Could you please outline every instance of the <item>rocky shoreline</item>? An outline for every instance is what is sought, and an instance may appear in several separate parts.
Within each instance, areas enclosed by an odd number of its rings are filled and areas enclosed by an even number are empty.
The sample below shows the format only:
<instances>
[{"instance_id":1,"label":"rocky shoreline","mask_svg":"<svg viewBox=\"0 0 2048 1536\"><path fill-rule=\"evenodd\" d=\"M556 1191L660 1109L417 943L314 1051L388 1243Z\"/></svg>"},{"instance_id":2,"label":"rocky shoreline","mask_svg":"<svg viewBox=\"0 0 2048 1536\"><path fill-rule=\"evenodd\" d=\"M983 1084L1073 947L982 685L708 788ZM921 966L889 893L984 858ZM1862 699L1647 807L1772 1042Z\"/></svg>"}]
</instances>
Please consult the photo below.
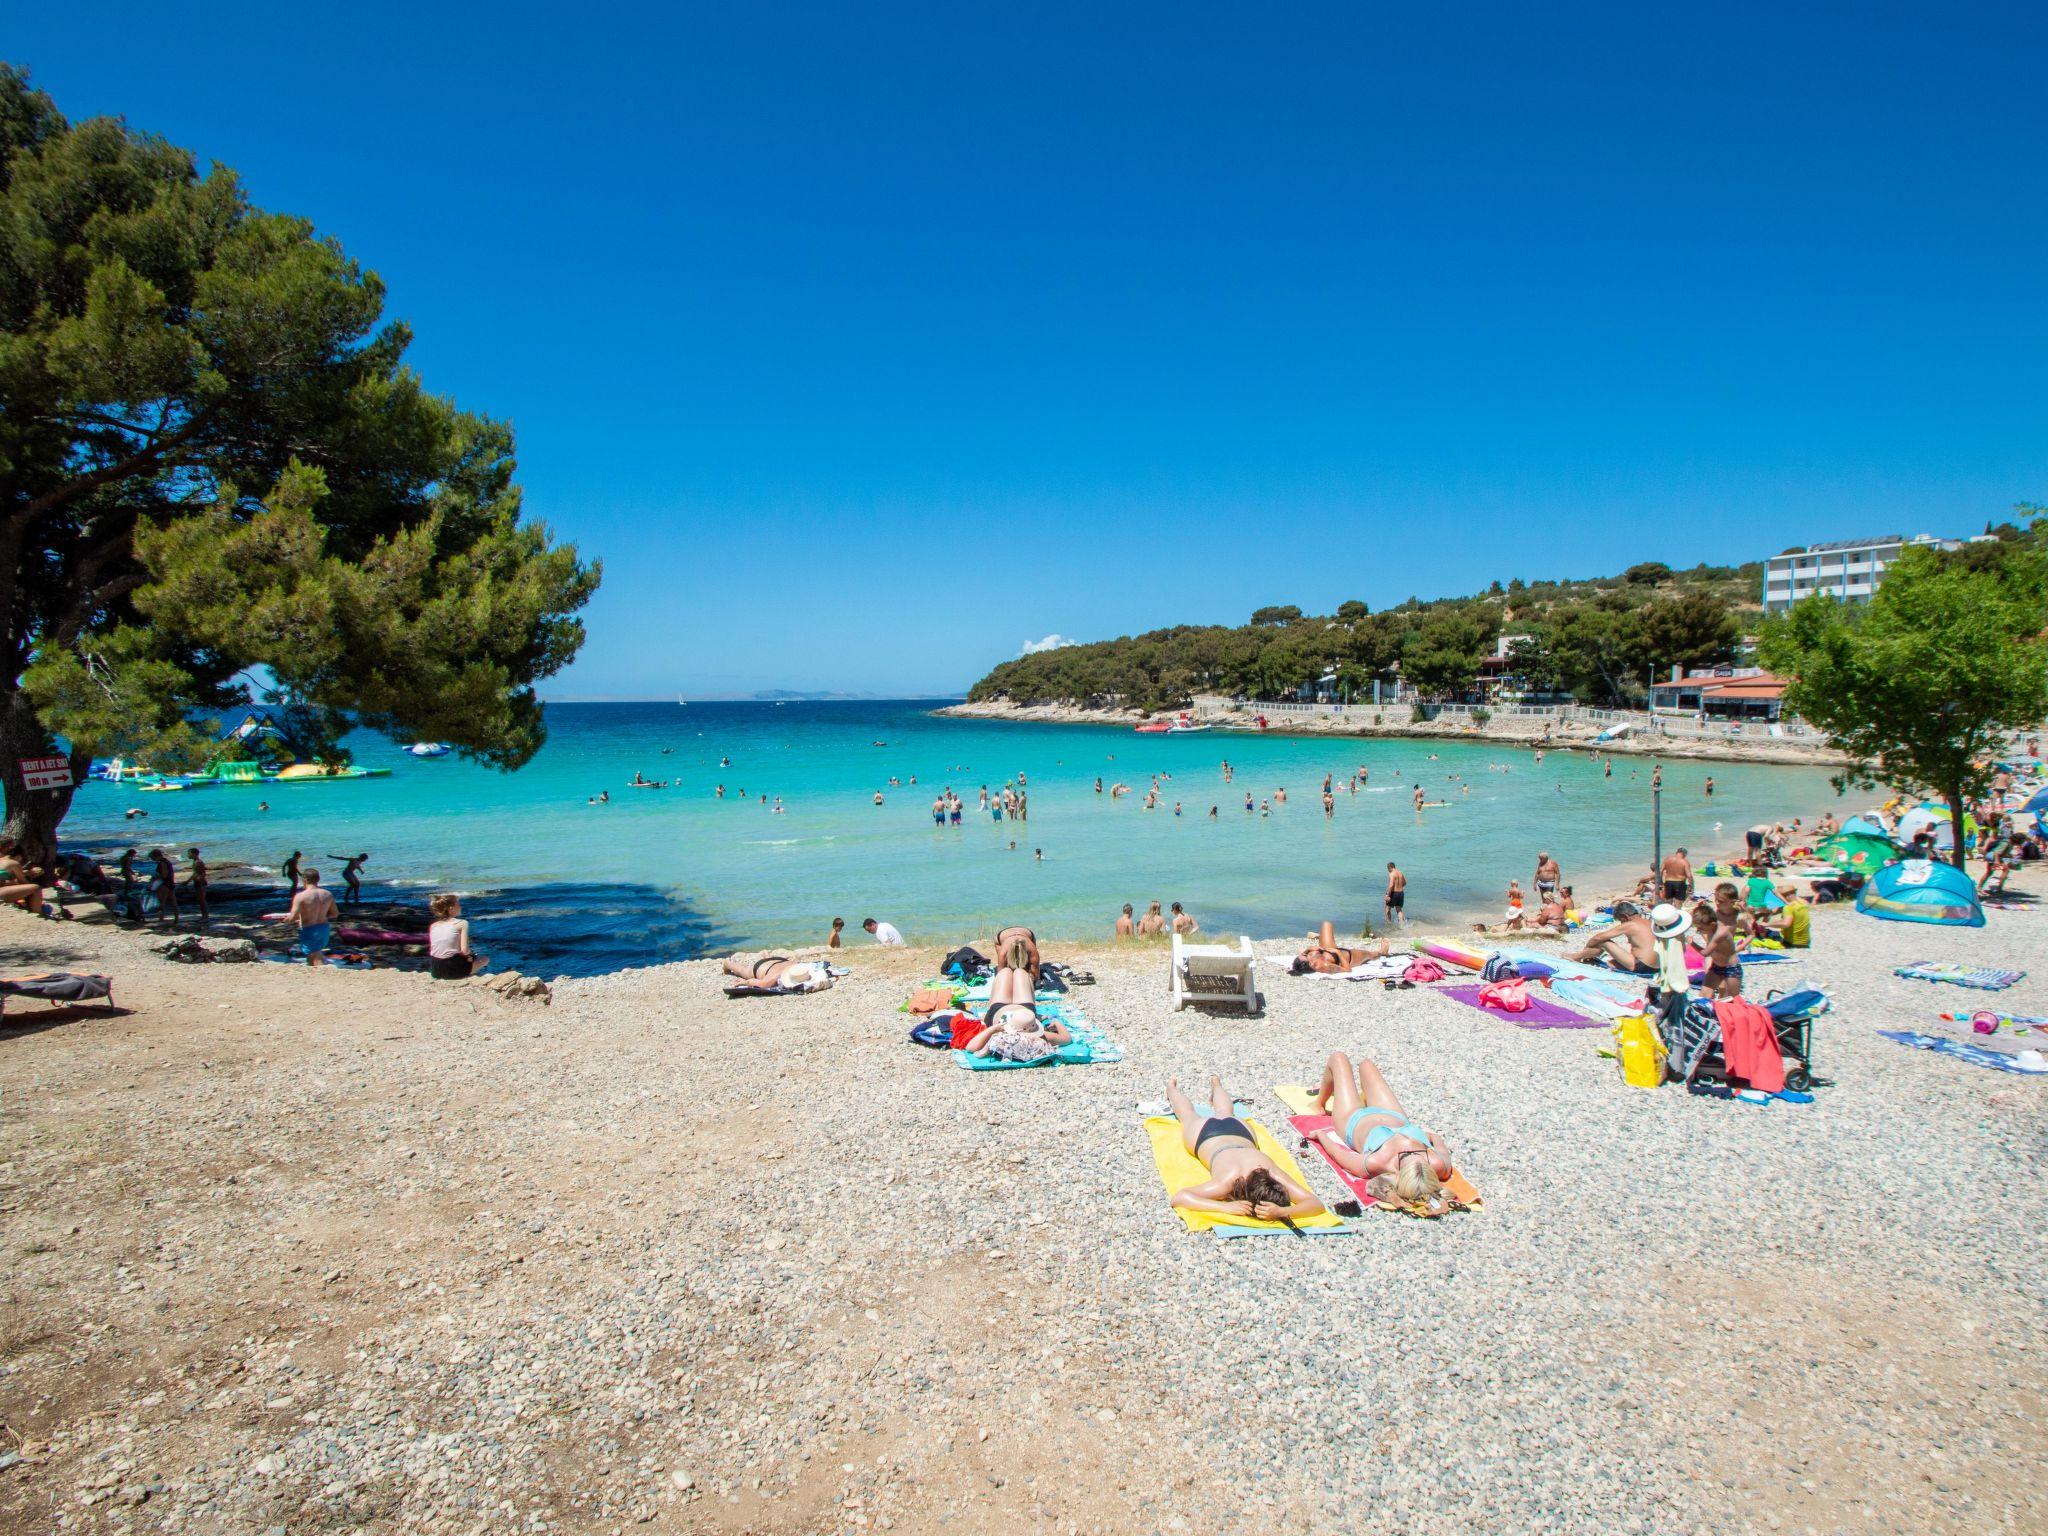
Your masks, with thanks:
<instances>
[{"instance_id":1,"label":"rocky shoreline","mask_svg":"<svg viewBox=\"0 0 2048 1536\"><path fill-rule=\"evenodd\" d=\"M1628 736L1596 743L1600 728L1584 723L1558 723L1528 717L1496 716L1481 727L1467 718L1425 721L1409 720L1407 706L1389 706L1380 724L1369 723L1355 715L1305 714L1270 715L1264 735L1443 740L1596 752L1606 755L1817 766L1840 765L1848 760L1834 749L1797 742ZM1133 709L1057 703L1019 705L999 700L963 702L934 710L939 716L1040 724L1134 726L1157 716ZM1192 711L1198 723L1226 732L1255 732L1250 711Z\"/></svg>"}]
</instances>

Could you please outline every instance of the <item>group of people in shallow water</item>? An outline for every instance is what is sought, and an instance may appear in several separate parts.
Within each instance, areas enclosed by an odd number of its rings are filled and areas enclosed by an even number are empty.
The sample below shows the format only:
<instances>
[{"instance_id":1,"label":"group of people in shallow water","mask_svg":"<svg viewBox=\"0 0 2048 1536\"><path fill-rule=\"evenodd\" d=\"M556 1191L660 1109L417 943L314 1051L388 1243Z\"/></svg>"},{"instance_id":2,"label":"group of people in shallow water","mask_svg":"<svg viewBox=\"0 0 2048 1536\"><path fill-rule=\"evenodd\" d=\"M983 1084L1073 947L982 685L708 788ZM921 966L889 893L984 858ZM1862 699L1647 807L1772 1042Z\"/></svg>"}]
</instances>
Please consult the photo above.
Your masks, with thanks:
<instances>
[{"instance_id":1,"label":"group of people in shallow water","mask_svg":"<svg viewBox=\"0 0 2048 1536\"><path fill-rule=\"evenodd\" d=\"M1171 932L1186 935L1196 932L1199 926L1178 900L1170 903L1170 913L1162 913L1160 902L1150 901L1146 914L1134 917L1134 904L1125 903L1114 925L1114 936L1118 938L1151 937Z\"/></svg>"}]
</instances>

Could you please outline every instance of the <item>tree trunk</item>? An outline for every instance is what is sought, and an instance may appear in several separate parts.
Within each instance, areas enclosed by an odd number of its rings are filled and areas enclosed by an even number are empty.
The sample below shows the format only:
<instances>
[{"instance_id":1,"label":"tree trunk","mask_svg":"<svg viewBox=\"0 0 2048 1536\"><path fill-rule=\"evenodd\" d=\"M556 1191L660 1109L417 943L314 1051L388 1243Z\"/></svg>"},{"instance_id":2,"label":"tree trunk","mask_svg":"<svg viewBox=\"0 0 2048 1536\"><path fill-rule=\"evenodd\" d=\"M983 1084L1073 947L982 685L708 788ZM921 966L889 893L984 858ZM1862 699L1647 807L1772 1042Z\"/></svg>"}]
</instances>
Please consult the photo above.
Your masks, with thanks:
<instances>
[{"instance_id":1,"label":"tree trunk","mask_svg":"<svg viewBox=\"0 0 2048 1536\"><path fill-rule=\"evenodd\" d=\"M0 701L0 776L4 776L5 834L16 840L27 863L48 867L55 861L58 827L70 808L74 789L31 791L23 783L21 764L23 759L61 755L22 694L13 692ZM74 785L89 765L89 757L73 752L69 757Z\"/></svg>"},{"instance_id":2,"label":"tree trunk","mask_svg":"<svg viewBox=\"0 0 2048 1536\"><path fill-rule=\"evenodd\" d=\"M1952 836L1953 840L1952 859L1956 867L1967 872L1967 861L1964 826L1965 805L1961 787L1952 785L1945 790L1945 798L1951 814Z\"/></svg>"}]
</instances>

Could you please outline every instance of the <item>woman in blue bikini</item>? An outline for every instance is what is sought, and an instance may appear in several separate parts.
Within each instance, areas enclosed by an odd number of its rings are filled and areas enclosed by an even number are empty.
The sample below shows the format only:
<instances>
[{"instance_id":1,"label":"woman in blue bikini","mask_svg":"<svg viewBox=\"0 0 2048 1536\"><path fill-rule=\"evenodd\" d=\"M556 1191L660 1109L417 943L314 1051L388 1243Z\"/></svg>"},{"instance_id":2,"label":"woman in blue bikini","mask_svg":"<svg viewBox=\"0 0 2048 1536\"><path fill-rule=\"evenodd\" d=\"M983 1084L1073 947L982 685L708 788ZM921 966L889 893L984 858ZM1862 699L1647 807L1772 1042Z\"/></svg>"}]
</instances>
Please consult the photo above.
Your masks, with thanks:
<instances>
[{"instance_id":1,"label":"woman in blue bikini","mask_svg":"<svg viewBox=\"0 0 2048 1536\"><path fill-rule=\"evenodd\" d=\"M1441 1188L1453 1172L1448 1146L1439 1135L1410 1120L1375 1064L1367 1058L1354 1065L1343 1053L1333 1053L1326 1063L1315 1105L1331 1117L1334 1126L1319 1133L1318 1140L1338 1166L1366 1180L1373 1197L1398 1205L1435 1211L1446 1199Z\"/></svg>"}]
</instances>

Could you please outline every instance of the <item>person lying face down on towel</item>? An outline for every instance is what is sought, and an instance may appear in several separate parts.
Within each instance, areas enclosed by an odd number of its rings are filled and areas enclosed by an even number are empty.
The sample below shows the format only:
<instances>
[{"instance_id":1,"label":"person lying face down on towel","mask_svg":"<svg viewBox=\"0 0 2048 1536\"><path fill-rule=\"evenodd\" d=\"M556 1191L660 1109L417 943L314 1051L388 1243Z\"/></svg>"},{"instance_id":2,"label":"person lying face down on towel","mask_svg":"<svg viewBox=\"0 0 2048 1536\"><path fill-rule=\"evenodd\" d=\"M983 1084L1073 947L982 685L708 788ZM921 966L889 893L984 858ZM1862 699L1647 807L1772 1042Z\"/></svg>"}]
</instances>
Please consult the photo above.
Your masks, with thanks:
<instances>
[{"instance_id":1,"label":"person lying face down on towel","mask_svg":"<svg viewBox=\"0 0 2048 1536\"><path fill-rule=\"evenodd\" d=\"M1649 976L1656 973L1655 939L1650 922L1633 903L1624 901L1615 904L1616 924L1592 935L1580 950L1568 953L1567 958L1582 964L1604 964L1627 974Z\"/></svg>"},{"instance_id":2,"label":"person lying face down on towel","mask_svg":"<svg viewBox=\"0 0 2048 1536\"><path fill-rule=\"evenodd\" d=\"M1056 1020L1041 1020L1036 1010L1035 997L1038 951L1030 930L1014 926L997 934L997 966L990 980L990 1000L984 1016L983 1026L964 1047L968 1052L1018 1062L1041 1060L1072 1040L1071 1032Z\"/></svg>"},{"instance_id":3,"label":"person lying face down on towel","mask_svg":"<svg viewBox=\"0 0 2048 1536\"><path fill-rule=\"evenodd\" d=\"M1212 1173L1211 1179L1173 1193L1173 1206L1220 1215L1248 1216L1265 1220L1290 1220L1323 1212L1324 1208L1311 1192L1282 1173L1269 1157L1257 1148L1251 1129L1234 1114L1234 1102L1213 1074L1209 1081L1210 1107L1198 1110L1174 1082L1169 1083L1168 1100L1180 1126L1185 1147Z\"/></svg>"},{"instance_id":4,"label":"person lying face down on towel","mask_svg":"<svg viewBox=\"0 0 2048 1536\"><path fill-rule=\"evenodd\" d=\"M1041 957L1034 933L1028 927L1013 925L998 929L986 952L994 958L997 969L1008 968L1027 971L1034 990L1040 977ZM1024 1001L1031 1000L1028 993Z\"/></svg>"},{"instance_id":5,"label":"person lying face down on towel","mask_svg":"<svg viewBox=\"0 0 2048 1536\"><path fill-rule=\"evenodd\" d=\"M747 985L767 989L802 987L815 980L822 966L819 962L793 960L788 957L769 955L749 962L736 955L727 958L722 966L725 975Z\"/></svg>"},{"instance_id":6,"label":"person lying face down on towel","mask_svg":"<svg viewBox=\"0 0 2048 1536\"><path fill-rule=\"evenodd\" d=\"M1389 941L1382 939L1366 946L1348 947L1337 944L1333 923L1327 920L1322 923L1317 939L1304 948L1290 967L1291 974L1304 975L1312 973L1345 974L1370 960L1387 956L1390 951Z\"/></svg>"},{"instance_id":7,"label":"person lying face down on towel","mask_svg":"<svg viewBox=\"0 0 2048 1536\"><path fill-rule=\"evenodd\" d=\"M1354 1066L1344 1053L1333 1053L1326 1062L1315 1105L1335 1123L1316 1137L1336 1164L1367 1181L1368 1192L1379 1202L1438 1214L1450 1203L1442 1187L1453 1171L1448 1147L1441 1137L1409 1119L1375 1063L1364 1058Z\"/></svg>"}]
</instances>

